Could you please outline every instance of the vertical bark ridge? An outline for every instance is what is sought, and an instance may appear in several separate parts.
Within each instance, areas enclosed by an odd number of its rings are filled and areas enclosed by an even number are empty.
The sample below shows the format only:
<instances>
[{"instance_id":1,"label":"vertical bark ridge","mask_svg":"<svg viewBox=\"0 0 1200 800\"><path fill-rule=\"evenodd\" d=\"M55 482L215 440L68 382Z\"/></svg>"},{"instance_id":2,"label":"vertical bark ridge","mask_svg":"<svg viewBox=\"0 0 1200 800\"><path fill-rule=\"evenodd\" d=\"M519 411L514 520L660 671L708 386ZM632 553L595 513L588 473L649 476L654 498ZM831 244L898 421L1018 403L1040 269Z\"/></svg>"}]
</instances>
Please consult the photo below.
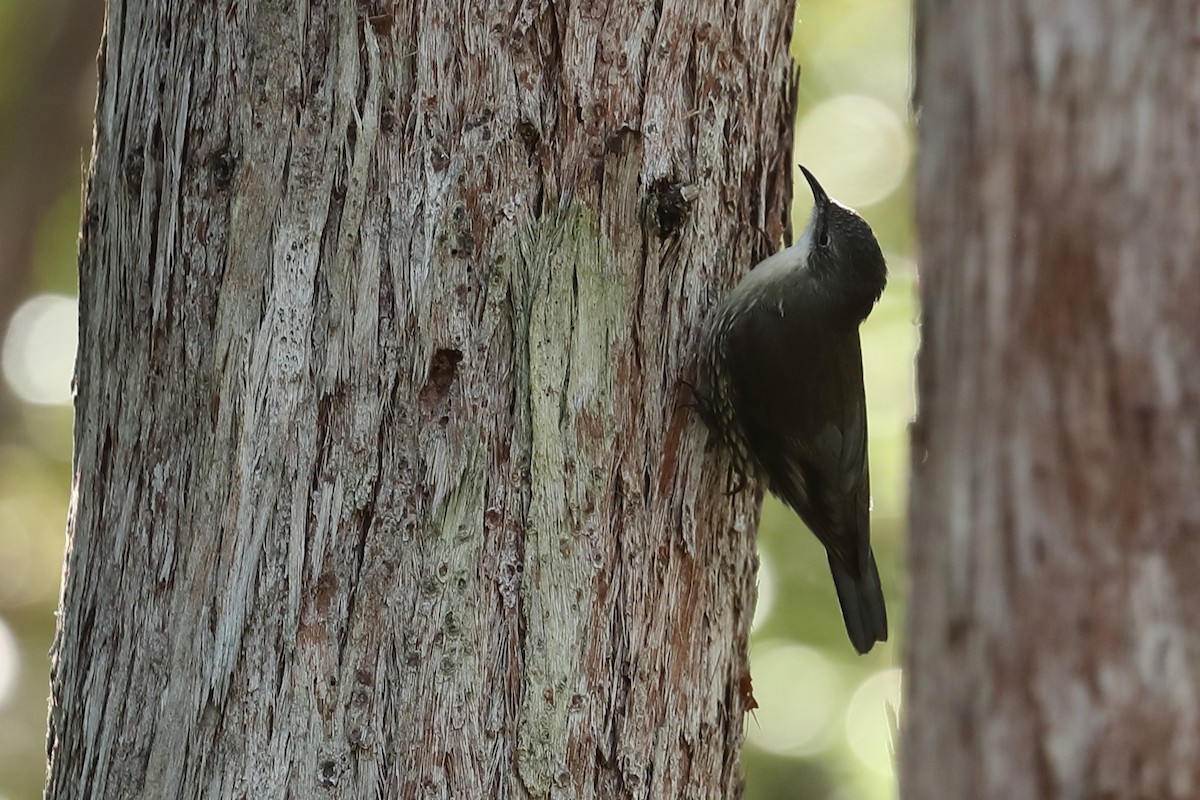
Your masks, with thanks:
<instances>
[{"instance_id":1,"label":"vertical bark ridge","mask_svg":"<svg viewBox=\"0 0 1200 800\"><path fill-rule=\"evenodd\" d=\"M49 797L729 797L738 794L746 640L753 598L755 503L721 492L723 466L707 459L702 430L679 411L693 341L705 310L760 253L761 229L777 240L787 220L791 6L773 1L735 10L671 3L465 5L327 2L181 3L154 9L112 0L80 254L81 319L75 497L52 692ZM678 220L653 213L658 201L686 188L699 191Z\"/></svg>"}]
</instances>

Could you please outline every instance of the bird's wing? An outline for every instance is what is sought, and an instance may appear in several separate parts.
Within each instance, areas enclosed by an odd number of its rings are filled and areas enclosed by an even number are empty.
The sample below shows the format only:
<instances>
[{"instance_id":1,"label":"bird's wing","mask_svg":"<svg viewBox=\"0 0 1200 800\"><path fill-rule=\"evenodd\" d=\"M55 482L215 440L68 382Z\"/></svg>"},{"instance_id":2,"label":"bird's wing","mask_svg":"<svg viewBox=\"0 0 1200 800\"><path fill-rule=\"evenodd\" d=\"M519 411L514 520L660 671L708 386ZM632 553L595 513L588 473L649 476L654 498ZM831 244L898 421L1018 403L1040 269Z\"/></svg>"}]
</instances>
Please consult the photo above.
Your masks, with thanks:
<instances>
[{"instance_id":1,"label":"bird's wing","mask_svg":"<svg viewBox=\"0 0 1200 800\"><path fill-rule=\"evenodd\" d=\"M796 365L781 362L773 366L752 363L755 356L730 365L733 387L749 449L768 476L770 490L791 506L838 562L855 575L869 546L869 486L867 452L867 427L860 343L857 329L832 331L818 324L795 324L773 331L767 328L743 332L748 336L785 336L794 348L803 348L803 355L796 358ZM788 352L764 341L761 349L739 349L739 353Z\"/></svg>"}]
</instances>

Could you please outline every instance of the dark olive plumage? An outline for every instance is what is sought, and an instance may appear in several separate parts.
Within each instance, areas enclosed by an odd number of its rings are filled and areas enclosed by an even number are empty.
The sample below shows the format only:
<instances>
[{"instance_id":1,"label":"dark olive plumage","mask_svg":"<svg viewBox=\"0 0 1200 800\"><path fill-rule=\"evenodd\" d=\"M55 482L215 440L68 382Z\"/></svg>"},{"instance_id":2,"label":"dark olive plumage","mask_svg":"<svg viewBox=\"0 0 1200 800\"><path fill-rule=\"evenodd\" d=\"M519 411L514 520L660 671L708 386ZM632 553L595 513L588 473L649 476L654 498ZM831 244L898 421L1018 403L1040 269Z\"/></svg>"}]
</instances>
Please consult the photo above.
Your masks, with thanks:
<instances>
[{"instance_id":1,"label":"dark olive plumage","mask_svg":"<svg viewBox=\"0 0 1200 800\"><path fill-rule=\"evenodd\" d=\"M886 283L886 267L880 248L867 222L854 211L829 198L810 172L801 166L816 201L808 226L796 244L770 257L753 268L716 308L705 334L696 404L713 434L730 452L737 470L761 479L768 489L792 508L825 546L850 640L861 654L887 638L887 619L879 577L869 539L869 486L866 413L859 326L878 299Z\"/></svg>"}]
</instances>

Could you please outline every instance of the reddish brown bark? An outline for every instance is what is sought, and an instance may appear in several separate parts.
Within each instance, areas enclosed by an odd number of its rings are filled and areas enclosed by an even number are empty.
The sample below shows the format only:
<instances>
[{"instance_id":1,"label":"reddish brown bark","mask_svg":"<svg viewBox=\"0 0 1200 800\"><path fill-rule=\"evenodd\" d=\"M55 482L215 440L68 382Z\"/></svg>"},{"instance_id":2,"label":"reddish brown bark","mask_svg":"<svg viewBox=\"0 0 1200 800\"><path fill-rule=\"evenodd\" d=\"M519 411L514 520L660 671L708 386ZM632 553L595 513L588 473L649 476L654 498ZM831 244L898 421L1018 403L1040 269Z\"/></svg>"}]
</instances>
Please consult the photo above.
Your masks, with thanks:
<instances>
[{"instance_id":1,"label":"reddish brown bark","mask_svg":"<svg viewBox=\"0 0 1200 800\"><path fill-rule=\"evenodd\" d=\"M220 3L138 4L110 3L81 253L81 319L75 497L53 686L48 797L725 797L739 794L746 638L753 598L753 503L724 496L724 465L704 455L704 432L678 409L701 316L785 223L792 111L789 4L524 4Z\"/></svg>"},{"instance_id":2,"label":"reddish brown bark","mask_svg":"<svg viewBox=\"0 0 1200 800\"><path fill-rule=\"evenodd\" d=\"M911 639L909 643L903 793L906 798L1195 798L1200 792L1200 494L1200 268L1200 183L1193 165L1200 162L1200 63L1195 56L1195 7L1190 4L928 1L918 3L918 68L922 142L918 189L922 258L923 333L919 365L920 411L913 442Z\"/></svg>"}]
</instances>

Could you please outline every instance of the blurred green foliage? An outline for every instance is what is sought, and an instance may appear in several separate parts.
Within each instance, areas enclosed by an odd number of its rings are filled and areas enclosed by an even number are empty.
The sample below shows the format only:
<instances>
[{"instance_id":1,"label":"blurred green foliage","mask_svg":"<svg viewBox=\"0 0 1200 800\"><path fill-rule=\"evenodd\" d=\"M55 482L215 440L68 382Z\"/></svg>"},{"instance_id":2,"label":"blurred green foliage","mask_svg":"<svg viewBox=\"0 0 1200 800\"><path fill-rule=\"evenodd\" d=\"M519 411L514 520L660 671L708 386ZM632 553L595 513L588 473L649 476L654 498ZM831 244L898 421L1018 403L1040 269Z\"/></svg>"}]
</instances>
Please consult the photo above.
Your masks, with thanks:
<instances>
[{"instance_id":1,"label":"blurred green foliage","mask_svg":"<svg viewBox=\"0 0 1200 800\"><path fill-rule=\"evenodd\" d=\"M793 54L801 67L795 159L811 168L831 195L857 208L870 222L890 263L889 287L862 330L870 438L873 542L888 602L891 639L863 658L856 655L847 640L823 549L789 510L771 497L765 500L759 536L761 558L772 588L763 594L769 610L760 612L751 642L751 664L759 710L747 721L746 800L889 800L897 795L890 751L898 699L898 671L905 625L904 539L907 514L908 424L914 413L913 357L917 345L915 247L911 172L916 145L908 106L911 88L911 4L906 0L799 0ZM802 693L785 682L770 680L780 643L804 646L790 651L798 668L791 681L810 684ZM812 206L804 180L794 180L793 230L800 232ZM798 698L836 697L832 711L822 702L797 702ZM788 738L788 729L766 719L768 713L800 732ZM792 743L780 748L771 737Z\"/></svg>"},{"instance_id":2,"label":"blurred green foliage","mask_svg":"<svg viewBox=\"0 0 1200 800\"><path fill-rule=\"evenodd\" d=\"M79 3L50 0L40 2L0 1L0 334L6 334L9 315L25 296L46 291L74 294L81 169L89 149L99 11L95 0ZM65 518L71 484L71 409L63 405L38 405L22 402L6 381L0 380L0 799L25 800L43 796L49 659L62 566Z\"/></svg>"},{"instance_id":3,"label":"blurred green foliage","mask_svg":"<svg viewBox=\"0 0 1200 800\"><path fill-rule=\"evenodd\" d=\"M912 359L917 339L911 173L913 140L907 107L910 82L910 6L908 0L800 0L793 54L802 66L795 158L813 169L831 194L857 207L873 225L891 265L892 279L882 301L864 327L863 340L871 436L874 542L889 603L892 639L862 659L854 655L843 628L823 551L790 512L768 497L759 536L763 565L763 603L752 642L756 700L762 707L747 720L750 741L745 752L747 800L886 799L896 795L885 743L889 727L886 697L863 690L856 710L849 703L861 686L893 684L904 628L903 542L907 499L907 423L913 414ZM71 410L67 407L22 403L7 385L0 385L0 800L32 800L42 795L48 663L59 586L64 526L71 482ZM80 169L86 161L90 127L82 112L64 170L73 175L40 217L21 290L73 293ZM71 14L67 2L39 4L10 0L0 4L0 121L26 112L27 104L44 100L28 90L55 40L44 32L48 9ZM0 177L19 149L11 146L14 126L0 123ZM796 182L794 229L802 230L811 204L803 180ZM0 272L0 292L15 291L3 282L8 272Z\"/></svg>"}]
</instances>

